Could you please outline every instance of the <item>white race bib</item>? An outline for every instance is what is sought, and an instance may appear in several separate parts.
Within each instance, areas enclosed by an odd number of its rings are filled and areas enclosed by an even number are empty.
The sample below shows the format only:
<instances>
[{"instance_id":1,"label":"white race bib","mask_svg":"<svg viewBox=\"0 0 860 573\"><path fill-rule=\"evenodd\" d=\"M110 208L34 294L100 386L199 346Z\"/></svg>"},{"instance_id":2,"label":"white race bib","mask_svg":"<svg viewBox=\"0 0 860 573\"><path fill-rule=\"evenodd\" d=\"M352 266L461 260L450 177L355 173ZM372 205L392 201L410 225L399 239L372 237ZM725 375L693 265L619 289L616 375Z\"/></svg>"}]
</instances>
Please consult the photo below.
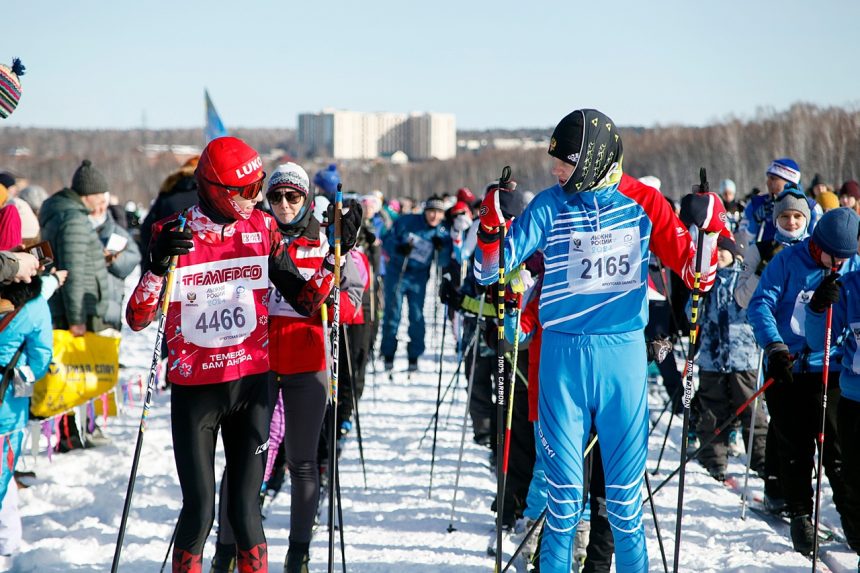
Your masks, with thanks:
<instances>
[{"instance_id":1,"label":"white race bib","mask_svg":"<svg viewBox=\"0 0 860 573\"><path fill-rule=\"evenodd\" d=\"M858 350L854 353L852 365L852 372L856 374L860 374L860 322L849 323L850 331L851 331L848 335L854 337Z\"/></svg>"},{"instance_id":2,"label":"white race bib","mask_svg":"<svg viewBox=\"0 0 860 573\"><path fill-rule=\"evenodd\" d=\"M639 227L591 232L574 232L570 239L567 276L570 292L595 294L596 293L623 292L639 288L640 283L641 251Z\"/></svg>"},{"instance_id":3,"label":"white race bib","mask_svg":"<svg viewBox=\"0 0 860 573\"><path fill-rule=\"evenodd\" d=\"M241 281L234 283L224 283L216 285L187 287L187 294L192 295L193 302L187 299L182 301L181 326L183 335L186 341L203 348L222 348L242 343L255 329L257 325L256 307L252 289L245 283Z\"/></svg>"},{"instance_id":4,"label":"white race bib","mask_svg":"<svg viewBox=\"0 0 860 573\"><path fill-rule=\"evenodd\" d=\"M432 242L421 237L413 233L410 233L409 237L413 247L411 252L409 258L423 264L428 264L433 256L434 247Z\"/></svg>"},{"instance_id":5,"label":"white race bib","mask_svg":"<svg viewBox=\"0 0 860 573\"><path fill-rule=\"evenodd\" d=\"M268 281L265 271L266 257L247 257L188 266L177 269L176 285L174 296L181 302L181 327L183 336L187 342L203 348L222 348L242 343L256 329L258 321L254 296L255 289L265 288Z\"/></svg>"},{"instance_id":6,"label":"white race bib","mask_svg":"<svg viewBox=\"0 0 860 573\"><path fill-rule=\"evenodd\" d=\"M792 332L799 336L805 336L805 322L806 308L812 297L814 290L800 290L796 298L790 321L790 327Z\"/></svg>"}]
</instances>

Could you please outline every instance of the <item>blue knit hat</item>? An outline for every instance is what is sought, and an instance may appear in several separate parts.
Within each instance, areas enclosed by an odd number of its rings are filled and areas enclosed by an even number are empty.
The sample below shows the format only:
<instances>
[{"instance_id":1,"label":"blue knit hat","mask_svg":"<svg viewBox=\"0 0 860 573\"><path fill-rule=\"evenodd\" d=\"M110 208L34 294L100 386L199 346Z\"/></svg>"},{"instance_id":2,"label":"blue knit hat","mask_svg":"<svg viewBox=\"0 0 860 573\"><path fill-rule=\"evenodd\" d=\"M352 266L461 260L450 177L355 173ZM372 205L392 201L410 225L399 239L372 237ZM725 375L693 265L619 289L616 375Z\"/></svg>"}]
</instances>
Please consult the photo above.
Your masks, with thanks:
<instances>
[{"instance_id":1,"label":"blue knit hat","mask_svg":"<svg viewBox=\"0 0 860 573\"><path fill-rule=\"evenodd\" d=\"M858 245L858 234L860 234L860 218L853 209L842 207L828 211L822 216L813 230L812 239L824 252L836 258L847 259L857 253Z\"/></svg>"},{"instance_id":2,"label":"blue knit hat","mask_svg":"<svg viewBox=\"0 0 860 573\"><path fill-rule=\"evenodd\" d=\"M791 158L786 157L773 160L766 172L766 174L777 176L790 183L799 184L801 179L801 171L797 163Z\"/></svg>"},{"instance_id":3,"label":"blue knit hat","mask_svg":"<svg viewBox=\"0 0 860 573\"><path fill-rule=\"evenodd\" d=\"M318 171L315 175L313 183L322 189L324 194L333 199L337 190L337 185L342 182L336 166L336 164L331 164L324 170Z\"/></svg>"}]
</instances>

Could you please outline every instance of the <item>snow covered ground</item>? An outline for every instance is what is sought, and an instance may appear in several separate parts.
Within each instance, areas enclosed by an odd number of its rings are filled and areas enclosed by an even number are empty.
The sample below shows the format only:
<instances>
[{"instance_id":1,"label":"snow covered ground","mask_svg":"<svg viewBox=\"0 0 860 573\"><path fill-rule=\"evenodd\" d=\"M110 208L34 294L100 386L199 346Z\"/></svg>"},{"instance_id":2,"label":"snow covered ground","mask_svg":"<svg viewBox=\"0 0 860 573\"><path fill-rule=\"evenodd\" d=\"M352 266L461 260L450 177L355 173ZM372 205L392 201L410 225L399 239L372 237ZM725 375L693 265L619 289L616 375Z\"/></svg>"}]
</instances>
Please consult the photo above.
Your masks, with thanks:
<instances>
[{"instance_id":1,"label":"snow covered ground","mask_svg":"<svg viewBox=\"0 0 860 573\"><path fill-rule=\"evenodd\" d=\"M494 562L485 552L493 520L489 508L495 489L486 449L472 443L468 431L453 534L448 532L465 394L465 379L443 405L432 497L428 498L431 434L419 448L419 440L434 411L437 380L435 354L438 344L428 328L428 352L417 375L397 374L392 384L384 374L370 375L360 409L368 482L365 490L354 432L343 453L341 467L347 570L355 572L490 572ZM24 525L24 545L10 570L18 572L101 572L110 570L140 418L139 406L109 421L104 431L113 441L109 446L54 456L50 464L43 451L36 460L27 454L18 468L36 471L37 484L19 492ZM709 477L702 467L692 462L687 471L680 571L713 572L807 572L811 561L793 551L786 533L776 531L754 513L741 520L739 497ZM169 421L169 394L157 395L146 432L120 571L131 573L159 571L180 509L180 492L173 462ZM290 497L283 492L272 504L265 522L271 570L280 572L287 549ZM155 325L140 334L125 332L121 351L122 381L147 376L155 334ZM657 515L671 569L677 489L674 480L655 496ZM835 572L856 571L858 558L845 547L831 543L823 546L826 564ZM680 423L675 420L659 475L650 477L654 487L679 463ZM651 572L664 570L653 522L646 505L646 522ZM311 571L326 570L327 534L321 526L312 544ZM651 439L649 470L655 468L667 416ZM453 345L446 343L443 384L448 382L455 368ZM825 522L839 524L828 490L825 495ZM742 478L744 458L734 458L729 473ZM205 552L206 568L214 550L214 528ZM662 405L654 388L652 419ZM398 357L394 371L405 371L405 357ZM761 492L762 482L754 477L751 481L753 492ZM427 317L433 317L432 301L428 300Z\"/></svg>"}]
</instances>

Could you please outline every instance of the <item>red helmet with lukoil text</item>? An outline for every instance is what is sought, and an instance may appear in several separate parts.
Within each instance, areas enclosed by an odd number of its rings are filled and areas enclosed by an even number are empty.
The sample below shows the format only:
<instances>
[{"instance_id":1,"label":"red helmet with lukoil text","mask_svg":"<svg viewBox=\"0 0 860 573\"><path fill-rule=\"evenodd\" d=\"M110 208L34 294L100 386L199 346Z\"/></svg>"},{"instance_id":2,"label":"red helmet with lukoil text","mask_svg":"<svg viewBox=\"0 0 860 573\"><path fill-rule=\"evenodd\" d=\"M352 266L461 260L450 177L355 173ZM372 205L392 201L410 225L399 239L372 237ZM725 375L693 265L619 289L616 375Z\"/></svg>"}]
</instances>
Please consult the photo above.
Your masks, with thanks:
<instances>
[{"instance_id":1,"label":"red helmet with lukoil text","mask_svg":"<svg viewBox=\"0 0 860 573\"><path fill-rule=\"evenodd\" d=\"M256 151L242 140L234 137L221 137L210 141L201 155L195 174L198 184L198 196L202 204L210 210L232 221L239 218L248 219L251 215L242 210L233 198L238 195L246 199L254 199L262 190L265 178L262 159Z\"/></svg>"}]
</instances>

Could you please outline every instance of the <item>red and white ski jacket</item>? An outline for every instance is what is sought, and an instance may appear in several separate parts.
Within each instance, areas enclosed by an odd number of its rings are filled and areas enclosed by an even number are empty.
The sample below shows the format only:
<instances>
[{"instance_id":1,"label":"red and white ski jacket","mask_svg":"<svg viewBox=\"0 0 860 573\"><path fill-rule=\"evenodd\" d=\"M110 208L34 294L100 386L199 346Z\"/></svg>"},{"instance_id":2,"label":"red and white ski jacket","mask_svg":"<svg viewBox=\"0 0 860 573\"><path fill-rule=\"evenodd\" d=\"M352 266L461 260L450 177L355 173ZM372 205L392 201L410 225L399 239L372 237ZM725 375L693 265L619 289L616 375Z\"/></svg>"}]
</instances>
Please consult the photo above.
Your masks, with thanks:
<instances>
[{"instance_id":1,"label":"red and white ski jacket","mask_svg":"<svg viewBox=\"0 0 860 573\"><path fill-rule=\"evenodd\" d=\"M269 361L271 370L279 374L292 374L304 372L316 372L326 370L324 346L324 337L320 312L316 310L310 317L296 311L290 303L274 286L270 285L268 304L270 318L269 339ZM325 234L320 233L319 222L312 220L302 235L291 240L283 237L282 241L289 255L303 277L310 278L319 272L329 251L329 244ZM359 302L362 292L357 280L357 269L347 253L344 263L340 294L341 318L345 324L356 313L356 305L352 299L357 295Z\"/></svg>"},{"instance_id":2,"label":"red and white ski jacket","mask_svg":"<svg viewBox=\"0 0 860 573\"><path fill-rule=\"evenodd\" d=\"M168 381L186 386L227 382L268 371L268 287L270 278L301 313L310 314L316 311L330 291L333 277L331 272L321 266L307 281L298 271L284 248L275 220L261 211L254 211L250 218L225 225L215 224L195 206L188 211L186 225L193 233L194 248L190 253L179 257L166 320L165 338L168 349ZM143 275L129 300L126 316L129 325L134 331L142 330L155 318L165 279L149 272ZM165 223L178 217L174 215L153 224L152 242L156 241Z\"/></svg>"}]
</instances>

